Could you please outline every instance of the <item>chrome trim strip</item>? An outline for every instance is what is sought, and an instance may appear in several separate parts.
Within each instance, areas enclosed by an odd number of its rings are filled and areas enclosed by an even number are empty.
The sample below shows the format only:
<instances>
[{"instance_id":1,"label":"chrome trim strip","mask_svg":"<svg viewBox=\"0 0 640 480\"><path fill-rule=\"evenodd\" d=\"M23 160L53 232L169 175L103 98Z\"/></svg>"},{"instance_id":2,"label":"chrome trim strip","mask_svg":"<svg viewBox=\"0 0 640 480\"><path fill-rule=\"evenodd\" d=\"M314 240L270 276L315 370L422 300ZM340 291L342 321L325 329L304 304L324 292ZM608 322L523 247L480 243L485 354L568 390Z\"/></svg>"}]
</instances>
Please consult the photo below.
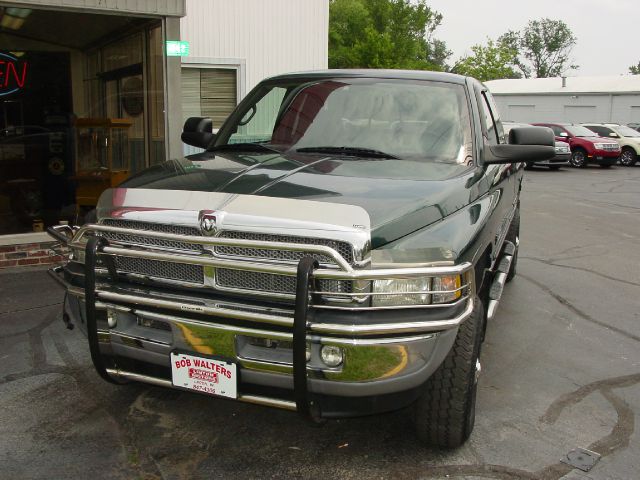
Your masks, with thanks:
<instances>
[{"instance_id":1,"label":"chrome trim strip","mask_svg":"<svg viewBox=\"0 0 640 480\"><path fill-rule=\"evenodd\" d=\"M291 341L293 337L291 333L264 330L206 322L202 322L175 316L135 309L132 313L142 318L147 318L172 322L173 321L196 326L205 326L226 331L231 331L239 335L254 336L289 341ZM428 334L417 335L406 337L396 337L369 339L367 338L345 338L327 337L315 335L309 335L308 340L314 343L331 344L350 346L372 346L388 344L405 343L426 340L434 337L438 333L426 333ZM111 305L104 306L111 308Z\"/></svg>"},{"instance_id":2,"label":"chrome trim strip","mask_svg":"<svg viewBox=\"0 0 640 480\"><path fill-rule=\"evenodd\" d=\"M456 317L446 320L436 320L416 322L405 322L382 324L358 325L349 325L318 323L309 323L309 330L318 333L341 335L381 335L389 333L430 332L434 332L454 328L459 326L463 322L472 314L474 306L474 301L470 298L465 311Z\"/></svg>"},{"instance_id":3,"label":"chrome trim strip","mask_svg":"<svg viewBox=\"0 0 640 480\"><path fill-rule=\"evenodd\" d=\"M349 292L351 293L343 292L313 291L312 293L323 295L341 297L339 296L360 297L364 297L382 295L394 296L395 295L411 295L434 294L447 294L456 293L469 287L469 283L462 285L458 288L451 290L430 290L406 292Z\"/></svg>"},{"instance_id":4,"label":"chrome trim strip","mask_svg":"<svg viewBox=\"0 0 640 480\"><path fill-rule=\"evenodd\" d=\"M358 325L349 325L314 323L309 324L310 333L323 333L333 335L344 335L355 336L416 333L436 332L456 327L465 320L473 310L473 298L468 296L460 299L455 304L444 304L391 307L377 307L373 309L426 308L454 306L466 300L468 304L463 313L452 319L446 320L428 320L420 322L412 322L384 324ZM294 318L234 310L221 307L212 307L175 301L163 300L129 294L123 294L101 290L100 285L96 292L98 298L119 302L125 302L154 307L162 307L177 311L201 313L206 315L219 316L282 326L291 328ZM195 325L214 325L218 328L231 328L241 333L245 330L248 334L263 333L259 330L225 326L165 315L148 312L144 312L145 315L161 318L179 320L186 323L191 322ZM56 280L67 287L70 294L84 298L84 291L70 285L58 276ZM131 309L121 306L100 302L95 305L97 309L114 308L120 308L126 311L141 312L136 309ZM286 333L283 339L292 339Z\"/></svg>"},{"instance_id":5,"label":"chrome trim strip","mask_svg":"<svg viewBox=\"0 0 640 480\"><path fill-rule=\"evenodd\" d=\"M165 342L151 339L143 337L134 336L120 332L116 330L109 330L109 334L112 336L129 339L130 340L144 342L155 345L163 347L171 347L171 342Z\"/></svg>"},{"instance_id":6,"label":"chrome trim strip","mask_svg":"<svg viewBox=\"0 0 640 480\"><path fill-rule=\"evenodd\" d=\"M468 294L456 300L458 301L451 303L447 303L404 305L382 306L368 307L346 306L332 305L312 304L313 308L332 310L355 311L359 312L362 311L395 310L402 310L420 308L430 309L439 308L454 307L470 298Z\"/></svg>"},{"instance_id":7,"label":"chrome trim strip","mask_svg":"<svg viewBox=\"0 0 640 480\"><path fill-rule=\"evenodd\" d=\"M238 400L246 403L250 403L258 405L274 407L292 411L296 411L296 406L295 402L288 401L284 400L267 397L263 397L252 395L239 395Z\"/></svg>"},{"instance_id":8,"label":"chrome trim strip","mask_svg":"<svg viewBox=\"0 0 640 480\"><path fill-rule=\"evenodd\" d=\"M106 369L107 373L112 376L119 378L146 383L162 387L175 388L170 380L150 376L122 370L116 369ZM240 394L236 400L243 402L295 411L296 409L295 403L289 401L267 397L262 397L254 395L244 395ZM225 397L216 397L218 398L225 399Z\"/></svg>"},{"instance_id":9,"label":"chrome trim strip","mask_svg":"<svg viewBox=\"0 0 640 480\"><path fill-rule=\"evenodd\" d=\"M215 323L200 321L164 314L135 309L132 313L143 318L147 318L159 320L178 322L188 325L197 326L205 326L214 329L218 329L226 331L232 331L239 335L243 335L268 338L288 341L292 341L292 334L290 333L263 330L238 326L233 326Z\"/></svg>"},{"instance_id":10,"label":"chrome trim strip","mask_svg":"<svg viewBox=\"0 0 640 480\"><path fill-rule=\"evenodd\" d=\"M128 294L123 294L102 290L97 287L96 292L97 297L102 299L114 301L169 309L179 311L202 314L241 320L272 324L287 327L293 326L293 318L264 314L260 314L249 312L244 312L237 310L201 305L191 303L177 302Z\"/></svg>"},{"instance_id":11,"label":"chrome trim strip","mask_svg":"<svg viewBox=\"0 0 640 480\"><path fill-rule=\"evenodd\" d=\"M298 244L281 242L275 242L255 241L240 239L230 239L215 237L189 236L149 231L106 226L97 224L88 224L81 227L76 234L71 244L72 247L82 247L80 241L88 231L97 232L116 233L130 235L138 235L161 240L169 240L199 245L248 247L265 249L280 250L284 249L288 250L314 253L327 255L333 259L339 267L348 272L353 271L351 265L335 250L327 246L317 245Z\"/></svg>"}]
</instances>

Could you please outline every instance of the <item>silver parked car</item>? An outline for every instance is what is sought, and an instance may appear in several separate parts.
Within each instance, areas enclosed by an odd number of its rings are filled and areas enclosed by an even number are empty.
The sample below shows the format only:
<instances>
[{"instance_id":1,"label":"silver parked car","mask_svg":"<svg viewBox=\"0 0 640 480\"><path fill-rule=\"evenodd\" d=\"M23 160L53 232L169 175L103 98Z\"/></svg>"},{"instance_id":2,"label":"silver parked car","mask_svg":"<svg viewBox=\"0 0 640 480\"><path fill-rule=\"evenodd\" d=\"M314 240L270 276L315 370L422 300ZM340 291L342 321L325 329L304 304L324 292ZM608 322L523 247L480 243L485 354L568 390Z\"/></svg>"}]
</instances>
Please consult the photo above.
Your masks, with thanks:
<instances>
[{"instance_id":1,"label":"silver parked car","mask_svg":"<svg viewBox=\"0 0 640 480\"><path fill-rule=\"evenodd\" d=\"M570 146L565 142L561 142L555 141L555 149L556 155L551 159L542 161L530 162L526 162L526 168L529 169L534 166L544 166L549 167L550 170L557 170L563 166L568 166L571 156ZM504 131L507 138L509 137L509 131L513 128L531 127L531 124L510 122L503 122Z\"/></svg>"}]
</instances>

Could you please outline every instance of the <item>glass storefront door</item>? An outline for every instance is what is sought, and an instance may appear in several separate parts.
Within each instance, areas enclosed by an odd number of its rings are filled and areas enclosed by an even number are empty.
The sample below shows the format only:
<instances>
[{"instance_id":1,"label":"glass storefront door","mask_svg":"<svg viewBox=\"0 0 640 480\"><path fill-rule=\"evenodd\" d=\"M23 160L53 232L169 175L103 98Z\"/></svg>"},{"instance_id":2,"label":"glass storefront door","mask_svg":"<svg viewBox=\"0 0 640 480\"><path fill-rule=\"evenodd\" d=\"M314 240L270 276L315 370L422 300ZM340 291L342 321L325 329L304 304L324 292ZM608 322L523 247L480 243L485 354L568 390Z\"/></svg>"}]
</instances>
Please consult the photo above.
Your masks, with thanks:
<instances>
[{"instance_id":1,"label":"glass storefront door","mask_svg":"<svg viewBox=\"0 0 640 480\"><path fill-rule=\"evenodd\" d=\"M31 9L17 32L0 25L3 42L0 53L13 82L10 88L0 88L0 235L36 231L62 221L75 222L94 207L101 192L118 184L129 175L165 159L164 76L163 36L160 21L142 18ZM76 32L74 27L80 23L92 26Z\"/></svg>"}]
</instances>

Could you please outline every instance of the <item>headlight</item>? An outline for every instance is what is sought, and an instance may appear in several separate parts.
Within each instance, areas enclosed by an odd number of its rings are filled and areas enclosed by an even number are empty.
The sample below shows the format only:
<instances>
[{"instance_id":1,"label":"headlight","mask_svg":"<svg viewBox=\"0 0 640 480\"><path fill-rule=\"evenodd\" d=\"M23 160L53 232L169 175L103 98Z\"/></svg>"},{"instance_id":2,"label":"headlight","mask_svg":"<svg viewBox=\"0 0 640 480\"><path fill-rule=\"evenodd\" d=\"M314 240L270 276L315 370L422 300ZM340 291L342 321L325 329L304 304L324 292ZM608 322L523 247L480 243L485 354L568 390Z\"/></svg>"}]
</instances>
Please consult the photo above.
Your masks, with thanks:
<instances>
[{"instance_id":1,"label":"headlight","mask_svg":"<svg viewBox=\"0 0 640 480\"><path fill-rule=\"evenodd\" d=\"M397 306L406 305L429 304L431 295L428 293L420 293L430 291L431 282L431 278L427 277L416 277L418 278L396 279L388 279L374 280L373 285L373 293L389 293L389 295L373 295L372 306Z\"/></svg>"},{"instance_id":2,"label":"headlight","mask_svg":"<svg viewBox=\"0 0 640 480\"><path fill-rule=\"evenodd\" d=\"M421 277L401 279L393 279L373 280L373 292L379 294L373 295L372 305L377 307L386 306L419 305L426 305L434 303L446 303L454 301L461 297L461 277L456 275L437 277Z\"/></svg>"},{"instance_id":3,"label":"headlight","mask_svg":"<svg viewBox=\"0 0 640 480\"><path fill-rule=\"evenodd\" d=\"M608 144L602 143L595 143L594 146L595 148L600 150L604 150Z\"/></svg>"}]
</instances>

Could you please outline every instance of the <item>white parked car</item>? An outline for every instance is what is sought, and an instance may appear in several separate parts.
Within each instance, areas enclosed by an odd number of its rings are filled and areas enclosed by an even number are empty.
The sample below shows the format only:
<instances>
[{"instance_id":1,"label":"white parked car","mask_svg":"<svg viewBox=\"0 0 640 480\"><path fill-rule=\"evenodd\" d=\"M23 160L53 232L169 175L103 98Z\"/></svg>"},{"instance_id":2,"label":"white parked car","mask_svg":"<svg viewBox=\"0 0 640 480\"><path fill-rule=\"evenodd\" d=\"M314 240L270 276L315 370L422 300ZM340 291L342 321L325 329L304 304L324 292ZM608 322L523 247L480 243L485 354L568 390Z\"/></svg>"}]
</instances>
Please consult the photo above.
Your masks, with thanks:
<instances>
[{"instance_id":1,"label":"white parked car","mask_svg":"<svg viewBox=\"0 0 640 480\"><path fill-rule=\"evenodd\" d=\"M611 123L589 123L582 125L595 133L599 136L613 139L617 141L621 148L621 154L619 160L623 166L632 166L637 162L640 155L640 132L628 126Z\"/></svg>"}]
</instances>

